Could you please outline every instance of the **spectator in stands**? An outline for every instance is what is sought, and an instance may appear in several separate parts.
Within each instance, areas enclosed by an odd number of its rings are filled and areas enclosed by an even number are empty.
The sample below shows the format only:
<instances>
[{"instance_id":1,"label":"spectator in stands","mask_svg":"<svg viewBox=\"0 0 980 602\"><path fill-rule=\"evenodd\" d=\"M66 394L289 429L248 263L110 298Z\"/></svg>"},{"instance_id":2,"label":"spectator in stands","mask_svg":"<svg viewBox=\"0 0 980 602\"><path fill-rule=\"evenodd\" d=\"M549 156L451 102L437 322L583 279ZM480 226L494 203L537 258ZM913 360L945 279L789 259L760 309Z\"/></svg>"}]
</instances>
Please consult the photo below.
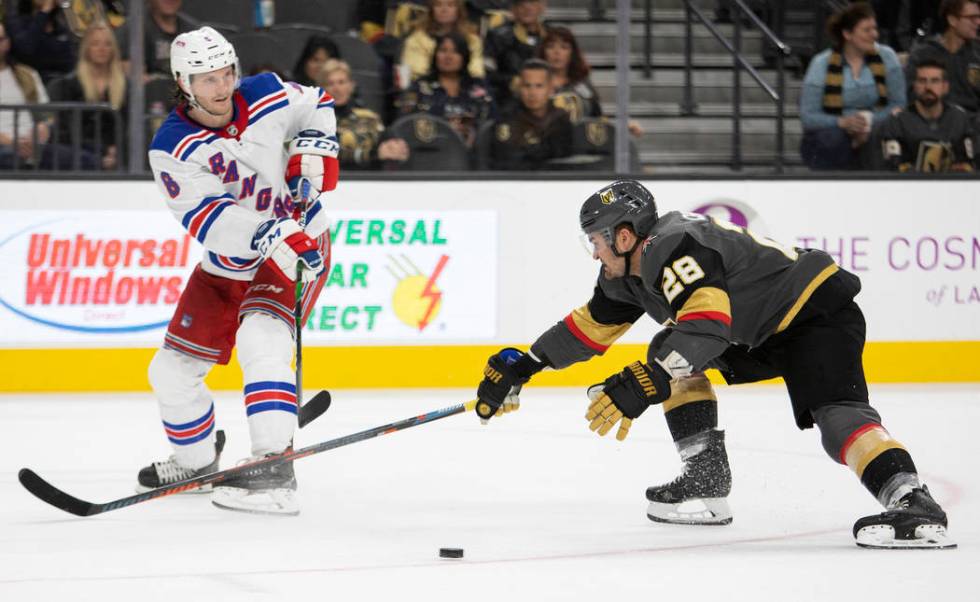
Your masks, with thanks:
<instances>
[{"instance_id":1,"label":"spectator in stands","mask_svg":"<svg viewBox=\"0 0 980 602\"><path fill-rule=\"evenodd\" d=\"M886 168L902 172L926 172L973 171L975 166L973 143L974 131L971 117L959 107L944 102L950 88L944 65L936 61L924 59L915 66L913 85L915 99L907 109L885 120L877 134L881 141L881 151Z\"/></svg>"},{"instance_id":2,"label":"spectator in stands","mask_svg":"<svg viewBox=\"0 0 980 602\"><path fill-rule=\"evenodd\" d=\"M546 9L546 0L514 0L512 7L514 21L496 28L488 32L485 44L485 65L494 96L501 106L514 97L517 75L525 61L535 56L539 44L543 38L546 30L542 17Z\"/></svg>"},{"instance_id":3,"label":"spectator in stands","mask_svg":"<svg viewBox=\"0 0 980 602\"><path fill-rule=\"evenodd\" d=\"M127 83L119 50L112 32L106 24L99 24L88 27L81 41L78 64L75 71L64 79L52 92L52 99L56 101L107 103L123 117L127 94ZM102 168L108 170L117 168L119 164L119 149L116 144L116 124L109 114L87 112L82 114L81 125L81 144L83 148L101 158ZM59 140L70 141L71 121L66 114L59 122Z\"/></svg>"},{"instance_id":4,"label":"spectator in stands","mask_svg":"<svg viewBox=\"0 0 980 602\"><path fill-rule=\"evenodd\" d=\"M459 33L454 32L438 37L436 51L430 64L430 74L418 80L404 93L399 101L399 112L404 115L421 111L447 120L468 146L472 147L479 127L485 120L496 118L496 108L492 97L483 80L472 77L465 67L469 64L470 52L466 37Z\"/></svg>"},{"instance_id":5,"label":"spectator in stands","mask_svg":"<svg viewBox=\"0 0 980 602\"><path fill-rule=\"evenodd\" d=\"M50 124L46 121L36 121L30 110L15 111L11 109L0 110L0 169L25 168L56 169L70 169L72 165L71 150L63 145L47 144L50 137ZM0 105L44 104L48 102L48 97L39 75L34 69L16 62L10 55L11 42L4 26L0 24ZM81 152L79 159L81 168L87 170L95 169L95 162L92 154Z\"/></svg>"},{"instance_id":6,"label":"spectator in stands","mask_svg":"<svg viewBox=\"0 0 980 602\"><path fill-rule=\"evenodd\" d=\"M398 138L385 138L384 125L377 113L359 105L355 97L356 84L349 66L346 62L334 59L326 62L317 80L317 84L333 97L335 102L334 110L337 120L337 132L341 148L339 159L343 169L376 169L382 166L384 162L403 162L409 160L410 150L405 140Z\"/></svg>"},{"instance_id":7,"label":"spectator in stands","mask_svg":"<svg viewBox=\"0 0 980 602\"><path fill-rule=\"evenodd\" d=\"M567 112L554 106L551 100L553 89L550 69L547 63L538 59L530 59L523 64L518 77L518 102L511 106L495 124L493 140L491 146L491 168L501 170L535 170L546 168L549 160L570 156L572 152L572 126Z\"/></svg>"},{"instance_id":8,"label":"spectator in stands","mask_svg":"<svg viewBox=\"0 0 980 602\"><path fill-rule=\"evenodd\" d=\"M73 71L76 58L76 41L67 24L65 17L57 0L20 0L17 14L10 16L7 20L8 33L12 43L12 55L21 63L34 68L41 76L44 83Z\"/></svg>"},{"instance_id":9,"label":"spectator in stands","mask_svg":"<svg viewBox=\"0 0 980 602\"><path fill-rule=\"evenodd\" d=\"M144 23L144 51L145 71L143 79L146 81L154 77L170 77L170 48L173 41L179 34L196 29L196 25L178 13L182 6L182 0L148 0L148 9ZM132 75L129 58L129 35L130 27L128 23L116 31L118 41L126 72Z\"/></svg>"},{"instance_id":10,"label":"spectator in stands","mask_svg":"<svg viewBox=\"0 0 980 602\"><path fill-rule=\"evenodd\" d=\"M912 0L908 2L909 14L909 23L913 36L919 31L926 35L930 35L934 33L940 33L945 27L945 22L940 23L939 12L940 0Z\"/></svg>"},{"instance_id":11,"label":"spectator in stands","mask_svg":"<svg viewBox=\"0 0 980 602\"><path fill-rule=\"evenodd\" d=\"M433 56L435 52L437 38L452 33L458 33L466 39L470 58L466 66L470 76L474 78L485 78L482 41L469 21L463 0L429 0L426 16L413 33L405 39L401 57L401 64L408 69L410 80L414 81L430 73Z\"/></svg>"},{"instance_id":12,"label":"spectator in stands","mask_svg":"<svg viewBox=\"0 0 980 602\"><path fill-rule=\"evenodd\" d=\"M298 59L292 73L293 81L301 85L310 86L316 85L315 81L327 61L331 59L340 59L341 55L337 44L327 36L319 35L314 35L309 38Z\"/></svg>"},{"instance_id":13,"label":"spectator in stands","mask_svg":"<svg viewBox=\"0 0 980 602\"><path fill-rule=\"evenodd\" d=\"M568 112L573 125L585 118L602 117L602 111L599 97L589 78L590 69L579 48L573 33L565 27L549 28L537 50L537 56L547 62L551 70L552 84L555 90L553 100L554 104Z\"/></svg>"},{"instance_id":14,"label":"spectator in stands","mask_svg":"<svg viewBox=\"0 0 980 602\"><path fill-rule=\"evenodd\" d=\"M537 51L537 56L549 64L554 88L553 104L568 112L572 123L576 124L585 119L603 117L599 96L589 78L590 68L578 45L573 33L565 27L548 28L544 38ZM642 127L634 120L629 120L628 127L631 135L640 136L643 132Z\"/></svg>"},{"instance_id":15,"label":"spectator in stands","mask_svg":"<svg viewBox=\"0 0 980 602\"><path fill-rule=\"evenodd\" d=\"M915 44L911 50L906 74L909 80L913 79L916 67L924 61L937 61L946 65L950 90L947 102L961 107L971 114L977 113L980 108L980 43L977 38L980 24L980 0L944 0L940 7L940 19L944 27L943 32Z\"/></svg>"},{"instance_id":16,"label":"spectator in stands","mask_svg":"<svg viewBox=\"0 0 980 602\"><path fill-rule=\"evenodd\" d=\"M800 113L804 131L801 147L803 162L812 169L858 169L871 166L867 144L874 125L880 124L892 113L904 107L906 100L905 81L897 55L889 46L877 44L878 34L874 13L867 3L859 2L842 9L828 19L827 30L833 47L815 55L807 70L800 98Z\"/></svg>"}]
</instances>

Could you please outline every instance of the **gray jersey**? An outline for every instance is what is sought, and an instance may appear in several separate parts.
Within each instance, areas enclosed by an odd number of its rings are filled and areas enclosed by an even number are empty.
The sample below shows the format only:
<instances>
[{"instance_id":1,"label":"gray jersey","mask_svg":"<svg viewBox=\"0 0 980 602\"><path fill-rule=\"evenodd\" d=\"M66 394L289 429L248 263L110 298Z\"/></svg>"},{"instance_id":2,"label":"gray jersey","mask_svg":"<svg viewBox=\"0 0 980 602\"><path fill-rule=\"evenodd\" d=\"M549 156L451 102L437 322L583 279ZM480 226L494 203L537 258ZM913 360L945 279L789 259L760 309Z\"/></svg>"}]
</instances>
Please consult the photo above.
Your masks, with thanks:
<instances>
[{"instance_id":1,"label":"gray jersey","mask_svg":"<svg viewBox=\"0 0 980 602\"><path fill-rule=\"evenodd\" d=\"M884 162L888 168L904 172L948 172L953 165L968 165L971 170L974 166L973 129L969 115L957 106L945 104L943 112L938 120L930 120L919 114L913 102L906 110L889 117L880 127L877 134L881 141L881 151Z\"/></svg>"},{"instance_id":2,"label":"gray jersey","mask_svg":"<svg viewBox=\"0 0 980 602\"><path fill-rule=\"evenodd\" d=\"M614 279L600 275L592 299L542 335L532 346L532 351L557 369L602 353L644 312L668 328L651 343L647 361L657 361L675 377L702 370L731 344L759 346L768 336L786 329L816 288L839 269L828 254L819 250L787 248L735 225L694 214L671 212L662 216L642 245L640 275Z\"/></svg>"},{"instance_id":3,"label":"gray jersey","mask_svg":"<svg viewBox=\"0 0 980 602\"><path fill-rule=\"evenodd\" d=\"M924 60L935 60L946 66L947 77L950 83L950 92L946 102L957 105L970 113L976 113L980 108L980 43L974 40L966 42L955 54L948 51L943 44L941 35L937 35L914 44L907 59L906 78L910 100L914 100L912 85L915 79L915 70L917 65Z\"/></svg>"}]
</instances>

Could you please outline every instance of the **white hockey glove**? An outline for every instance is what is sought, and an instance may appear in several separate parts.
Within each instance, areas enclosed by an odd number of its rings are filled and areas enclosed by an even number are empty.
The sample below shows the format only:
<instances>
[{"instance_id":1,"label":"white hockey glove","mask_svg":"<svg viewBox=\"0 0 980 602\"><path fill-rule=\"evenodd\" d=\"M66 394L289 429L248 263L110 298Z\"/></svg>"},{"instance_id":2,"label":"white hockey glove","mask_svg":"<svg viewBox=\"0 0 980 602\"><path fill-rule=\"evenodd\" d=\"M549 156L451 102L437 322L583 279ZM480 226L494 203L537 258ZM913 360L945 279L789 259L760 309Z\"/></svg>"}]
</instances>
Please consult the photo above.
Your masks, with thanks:
<instances>
[{"instance_id":1,"label":"white hockey glove","mask_svg":"<svg viewBox=\"0 0 980 602\"><path fill-rule=\"evenodd\" d=\"M300 200L301 182L302 178L308 179L315 193L335 190L339 175L339 164L337 157L340 149L336 136L329 136L324 132L314 129L302 130L290 143L288 150L289 157L285 174L285 178L294 200Z\"/></svg>"},{"instance_id":2,"label":"white hockey glove","mask_svg":"<svg viewBox=\"0 0 980 602\"><path fill-rule=\"evenodd\" d=\"M316 242L303 231L295 220L284 218L277 220L269 220L261 224L253 237L252 248L260 253L264 261L272 261L271 265L292 281L296 280L298 266L302 266L302 282L313 282L325 269L322 255Z\"/></svg>"}]
</instances>

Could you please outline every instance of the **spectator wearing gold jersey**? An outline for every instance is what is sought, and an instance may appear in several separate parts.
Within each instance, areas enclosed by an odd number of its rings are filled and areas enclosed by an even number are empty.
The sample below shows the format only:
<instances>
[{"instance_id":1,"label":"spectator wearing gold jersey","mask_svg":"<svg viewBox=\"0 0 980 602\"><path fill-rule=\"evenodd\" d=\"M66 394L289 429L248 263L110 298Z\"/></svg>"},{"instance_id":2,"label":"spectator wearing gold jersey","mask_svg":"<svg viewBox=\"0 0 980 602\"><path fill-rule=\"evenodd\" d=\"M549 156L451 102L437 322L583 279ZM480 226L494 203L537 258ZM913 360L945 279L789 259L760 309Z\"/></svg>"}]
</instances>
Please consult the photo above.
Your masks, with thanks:
<instances>
[{"instance_id":1,"label":"spectator wearing gold jersey","mask_svg":"<svg viewBox=\"0 0 980 602\"><path fill-rule=\"evenodd\" d=\"M337 120L337 133L341 148L338 158L343 169L376 169L382 167L385 162L403 162L409 159L409 148L406 142L399 138L384 139L385 127L377 113L360 105L355 97L356 86L350 66L343 60L331 59L324 64L315 82L334 98L334 110Z\"/></svg>"},{"instance_id":2,"label":"spectator wearing gold jersey","mask_svg":"<svg viewBox=\"0 0 980 602\"><path fill-rule=\"evenodd\" d=\"M425 113L442 118L449 122L467 145L471 146L475 143L476 133L483 122L496 118L496 106L484 81L472 77L464 66L469 63L470 51L465 39L461 34L453 32L439 38L436 51L432 60L430 74L414 82L410 88L403 93L398 103L399 114Z\"/></svg>"},{"instance_id":3,"label":"spectator wearing gold jersey","mask_svg":"<svg viewBox=\"0 0 980 602\"><path fill-rule=\"evenodd\" d=\"M469 59L465 67L471 77L481 79L485 77L483 58L483 42L469 21L463 0L428 0L428 8L425 17L416 29L405 40L400 63L408 68L410 80L414 81L430 73L433 57L436 51L437 39L451 33L459 34L465 38L469 52Z\"/></svg>"}]
</instances>

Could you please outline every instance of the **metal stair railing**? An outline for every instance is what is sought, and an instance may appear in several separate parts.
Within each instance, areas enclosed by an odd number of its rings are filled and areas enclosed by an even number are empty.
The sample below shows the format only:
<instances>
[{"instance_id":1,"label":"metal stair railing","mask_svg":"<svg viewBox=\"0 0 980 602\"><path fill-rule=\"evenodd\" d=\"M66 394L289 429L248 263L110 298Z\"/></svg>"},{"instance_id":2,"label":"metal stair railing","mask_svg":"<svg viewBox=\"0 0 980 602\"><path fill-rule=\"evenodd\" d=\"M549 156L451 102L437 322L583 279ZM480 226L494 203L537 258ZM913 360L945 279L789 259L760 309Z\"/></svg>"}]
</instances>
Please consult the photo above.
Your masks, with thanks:
<instances>
[{"instance_id":1,"label":"metal stair railing","mask_svg":"<svg viewBox=\"0 0 980 602\"><path fill-rule=\"evenodd\" d=\"M741 72L743 68L776 105L776 147L775 170L778 174L783 172L784 152L785 78L784 65L785 58L791 54L791 49L741 0L730 0L733 9L734 40L730 43L714 24L692 0L684 0L686 17L685 22L685 87L681 110L683 115L697 115L697 105L694 99L692 79L693 67L693 18L697 18L701 23L733 57L733 102L732 115L733 127L732 170L742 170L741 136ZM751 22L768 41L776 47L777 91L773 89L744 57L741 50L743 18ZM784 24L785 6L784 0L777 0L777 23Z\"/></svg>"}]
</instances>

